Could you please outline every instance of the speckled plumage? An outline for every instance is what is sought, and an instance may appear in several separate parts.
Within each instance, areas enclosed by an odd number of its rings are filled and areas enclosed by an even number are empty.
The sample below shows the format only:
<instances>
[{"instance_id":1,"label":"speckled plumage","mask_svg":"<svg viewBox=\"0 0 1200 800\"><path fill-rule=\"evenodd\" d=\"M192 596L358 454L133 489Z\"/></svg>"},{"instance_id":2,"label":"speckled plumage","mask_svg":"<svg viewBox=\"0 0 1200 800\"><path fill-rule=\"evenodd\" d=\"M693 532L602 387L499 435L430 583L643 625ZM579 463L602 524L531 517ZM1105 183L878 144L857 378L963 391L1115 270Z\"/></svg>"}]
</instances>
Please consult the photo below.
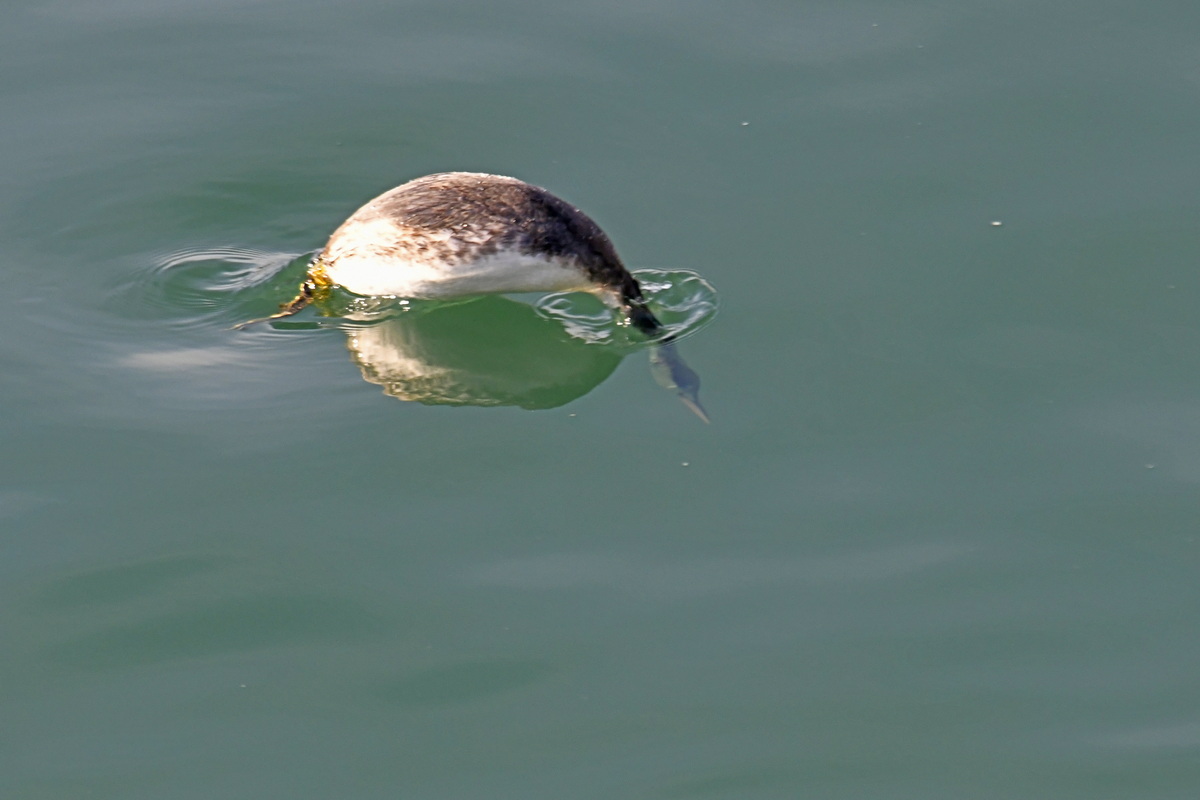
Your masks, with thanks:
<instances>
[{"instance_id":1,"label":"speckled plumage","mask_svg":"<svg viewBox=\"0 0 1200 800\"><path fill-rule=\"evenodd\" d=\"M621 262L609 238L586 214L541 188L513 178L479 173L456 172L435 174L413 180L376 197L352 214L331 236L317 263L328 280L358 294L437 298L494 292L586 290L613 296L629 313L635 325L649 332L659 329L658 323L644 307L640 287Z\"/></svg>"}]
</instances>

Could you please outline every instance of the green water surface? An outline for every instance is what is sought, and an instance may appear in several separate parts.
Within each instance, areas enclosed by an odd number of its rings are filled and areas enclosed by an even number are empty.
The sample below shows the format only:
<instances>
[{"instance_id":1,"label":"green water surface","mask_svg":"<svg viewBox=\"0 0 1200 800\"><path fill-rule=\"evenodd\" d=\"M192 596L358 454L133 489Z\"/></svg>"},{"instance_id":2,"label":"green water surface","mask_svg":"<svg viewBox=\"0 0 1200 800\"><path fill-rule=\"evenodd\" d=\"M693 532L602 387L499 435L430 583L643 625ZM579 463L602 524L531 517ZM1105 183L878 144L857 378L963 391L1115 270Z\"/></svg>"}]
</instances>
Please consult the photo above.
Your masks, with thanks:
<instances>
[{"instance_id":1,"label":"green water surface","mask_svg":"<svg viewBox=\"0 0 1200 800\"><path fill-rule=\"evenodd\" d=\"M1200 501L1200 241L1195 220L1200 168L1200 6L1183 2L607 2L183 2L19 0L0 12L0 258L6 293L0 320L0 637L0 798L230 798L831 798L892 800L1194 798L1200 790ZM707 427L653 381L645 351L562 335L555 318L499 298L452 308L411 328L378 329L309 316L301 324L228 329L288 298L305 259L357 205L400 181L448 168L512 174L552 189L597 219L632 269L693 272L716 286L721 312L680 347L704 381ZM551 384L530 403L441 405L401 398L370 360L395 341L480 373L509 398Z\"/></svg>"}]
</instances>

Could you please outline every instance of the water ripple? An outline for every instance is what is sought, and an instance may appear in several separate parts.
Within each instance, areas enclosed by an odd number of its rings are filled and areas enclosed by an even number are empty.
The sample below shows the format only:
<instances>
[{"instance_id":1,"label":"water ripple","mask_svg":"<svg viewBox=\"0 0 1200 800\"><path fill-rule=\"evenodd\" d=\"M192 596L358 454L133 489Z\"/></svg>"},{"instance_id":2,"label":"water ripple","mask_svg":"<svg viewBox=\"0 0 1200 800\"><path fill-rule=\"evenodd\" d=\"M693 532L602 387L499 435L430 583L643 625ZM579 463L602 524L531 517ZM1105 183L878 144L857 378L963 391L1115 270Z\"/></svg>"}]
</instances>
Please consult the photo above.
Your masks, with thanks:
<instances>
[{"instance_id":1,"label":"water ripple","mask_svg":"<svg viewBox=\"0 0 1200 800\"><path fill-rule=\"evenodd\" d=\"M269 315L295 294L313 254L300 254L231 247L185 248L155 257L152 264L117 289L110 301L122 315L136 319L172 317L175 325L183 328L222 327ZM692 271L646 269L635 272L653 312L676 339L692 335L714 318L718 306L715 288ZM596 297L585 293L552 293L533 302L540 316L558 322L571 337L587 342L636 347L644 344L644 339ZM395 298L364 298L337 292L320 310L324 322L316 324L302 316L271 324L279 329L323 327L358 327L383 321L399 311L413 311L427 305L439 307L446 303L413 303Z\"/></svg>"},{"instance_id":2,"label":"water ripple","mask_svg":"<svg viewBox=\"0 0 1200 800\"><path fill-rule=\"evenodd\" d=\"M123 314L137 318L171 316L178 325L185 327L209 326L216 323L223 327L258 314L271 313L279 303L287 300L298 286L312 254L283 253L232 247L219 247L208 249L184 249L156 257L150 267L137 274L117 290L113 302Z\"/></svg>"},{"instance_id":3,"label":"water ripple","mask_svg":"<svg viewBox=\"0 0 1200 800\"><path fill-rule=\"evenodd\" d=\"M668 332L678 339L694 334L710 322L718 310L718 300L715 288L696 273L686 270L643 269L634 271L651 308ZM558 321L571 336L593 343L613 343L630 346L642 343L644 339L627 325L614 325L615 315L595 297L584 293L554 293L543 297L535 306L543 316Z\"/></svg>"}]
</instances>

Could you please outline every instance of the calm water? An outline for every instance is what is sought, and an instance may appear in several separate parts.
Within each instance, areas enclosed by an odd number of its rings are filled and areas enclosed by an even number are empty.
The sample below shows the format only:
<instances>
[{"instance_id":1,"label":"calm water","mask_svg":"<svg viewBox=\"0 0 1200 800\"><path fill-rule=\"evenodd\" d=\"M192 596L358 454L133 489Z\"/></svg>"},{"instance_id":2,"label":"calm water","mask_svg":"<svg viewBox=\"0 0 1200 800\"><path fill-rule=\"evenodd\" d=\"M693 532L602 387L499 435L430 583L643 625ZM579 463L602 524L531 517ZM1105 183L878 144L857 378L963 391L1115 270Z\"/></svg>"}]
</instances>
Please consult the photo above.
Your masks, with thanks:
<instances>
[{"instance_id":1,"label":"calm water","mask_svg":"<svg viewBox=\"0 0 1200 800\"><path fill-rule=\"evenodd\" d=\"M1200 243L1195 220L1200 161L1200 5L1176 2L848 2L374 3L21 0L0 13L0 224L7 305L0 316L4 465L0 480L0 711L0 796L7 798L1014 798L1194 798L1200 782L1200 593L1197 589L1200 458ZM567 320L500 299L450 308L407 329L308 317L291 326L228 329L288 298L308 254L361 202L404 179L447 168L510 173L551 188L595 216L634 269L695 272L718 289L721 313L682 345L715 423L705 427L654 382L644 350L567 335ZM388 381L411 351L450 361L517 405L453 407L412 402Z\"/></svg>"}]
</instances>

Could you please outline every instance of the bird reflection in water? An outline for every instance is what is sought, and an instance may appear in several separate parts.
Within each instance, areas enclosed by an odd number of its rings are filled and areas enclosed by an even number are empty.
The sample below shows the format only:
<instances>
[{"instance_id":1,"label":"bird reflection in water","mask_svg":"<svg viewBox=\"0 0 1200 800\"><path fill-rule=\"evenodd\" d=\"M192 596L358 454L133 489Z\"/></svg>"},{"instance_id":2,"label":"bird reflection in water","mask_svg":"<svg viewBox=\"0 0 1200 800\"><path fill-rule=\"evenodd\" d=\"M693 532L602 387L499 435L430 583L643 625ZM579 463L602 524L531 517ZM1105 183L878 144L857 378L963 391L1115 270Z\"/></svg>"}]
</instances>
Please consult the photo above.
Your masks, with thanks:
<instances>
[{"instance_id":1,"label":"bird reflection in water","mask_svg":"<svg viewBox=\"0 0 1200 800\"><path fill-rule=\"evenodd\" d=\"M366 381L380 385L385 393L398 399L436 405L515 406L532 410L559 407L587 394L611 375L630 350L619 346L590 342L568 333L557 319L547 318L526 303L494 294L458 304L411 304L382 313L349 312L344 329L350 354ZM651 345L651 369L658 383L677 392L686 406L707 422L708 418L698 399L699 377L681 359L674 343Z\"/></svg>"},{"instance_id":2,"label":"bird reflection in water","mask_svg":"<svg viewBox=\"0 0 1200 800\"><path fill-rule=\"evenodd\" d=\"M530 410L559 407L590 392L613 373L624 355L613 348L591 345L567 335L555 321L544 319L529 305L501 296L487 296L471 302L430 308L414 308L374 323L346 328L348 349L366 380L381 386L386 394L404 400L443 405L516 406Z\"/></svg>"}]
</instances>

